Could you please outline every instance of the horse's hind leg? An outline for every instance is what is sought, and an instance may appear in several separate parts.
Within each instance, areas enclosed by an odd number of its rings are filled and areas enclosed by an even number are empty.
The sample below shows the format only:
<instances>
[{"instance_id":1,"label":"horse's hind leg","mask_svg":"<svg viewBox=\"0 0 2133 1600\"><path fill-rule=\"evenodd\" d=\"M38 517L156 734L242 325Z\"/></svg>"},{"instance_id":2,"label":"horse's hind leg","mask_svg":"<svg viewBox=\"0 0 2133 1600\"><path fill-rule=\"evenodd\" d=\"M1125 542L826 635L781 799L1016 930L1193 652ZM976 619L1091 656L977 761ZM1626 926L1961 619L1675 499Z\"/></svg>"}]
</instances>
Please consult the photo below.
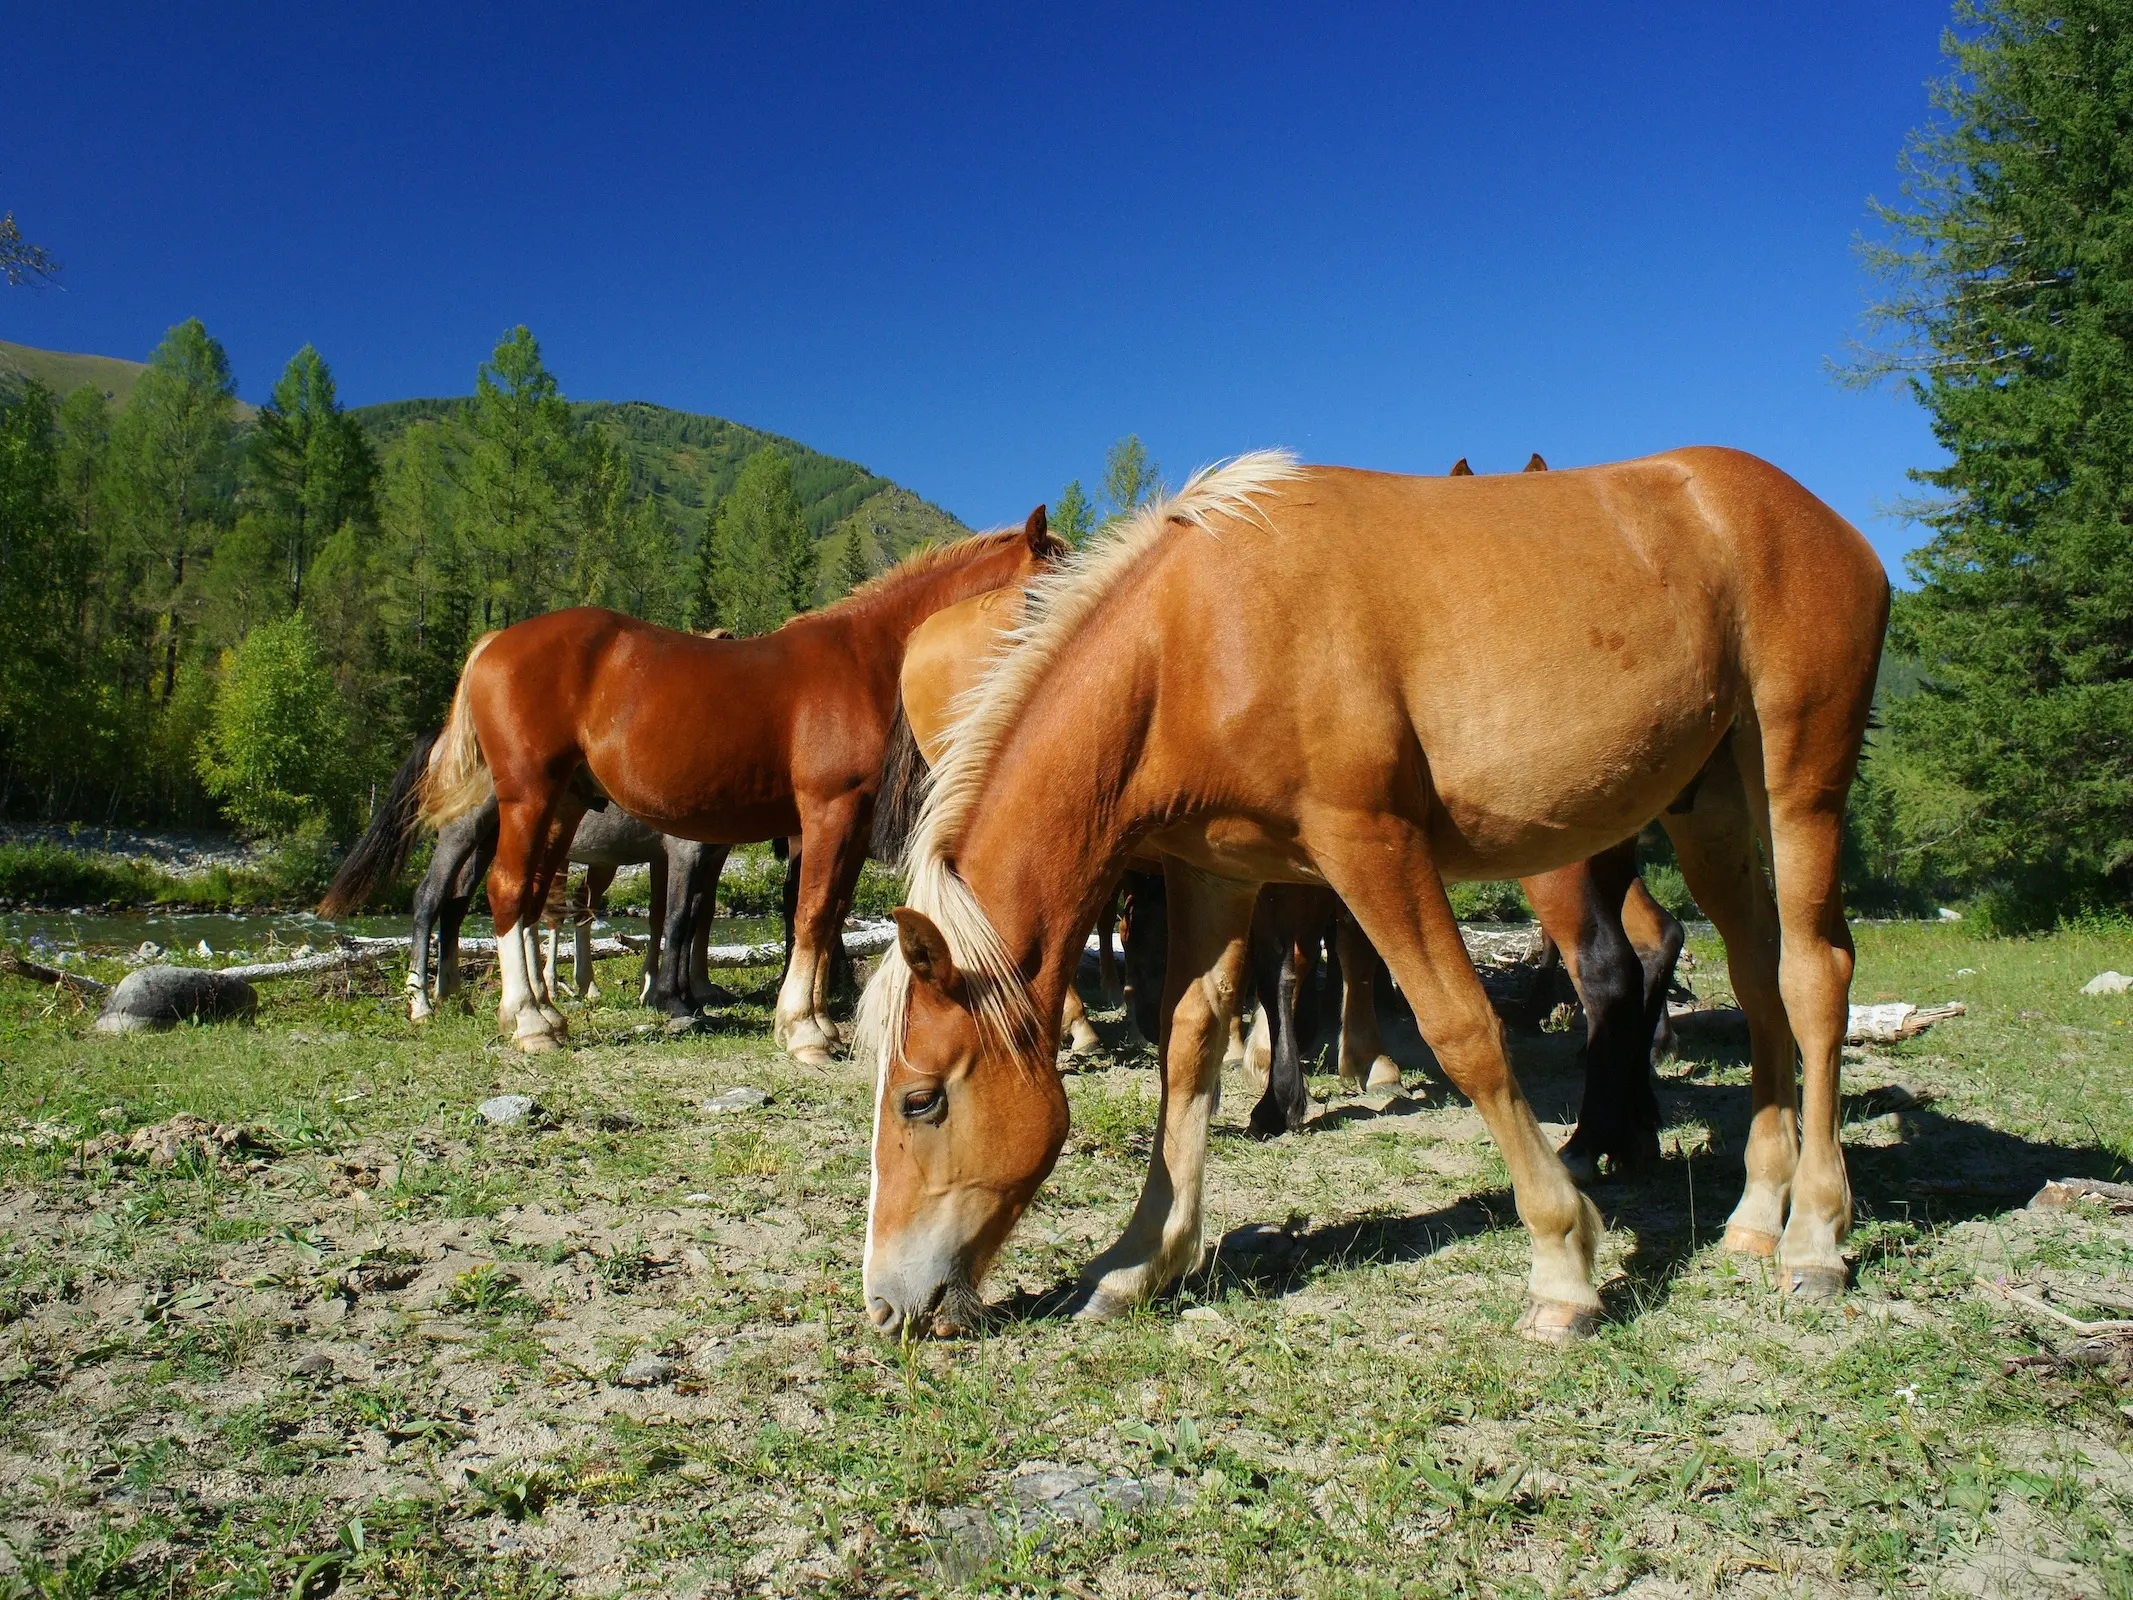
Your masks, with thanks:
<instances>
[{"instance_id":1,"label":"horse's hind leg","mask_svg":"<svg viewBox=\"0 0 2133 1600\"><path fill-rule=\"evenodd\" d=\"M1843 1294L1849 1273L1841 1248L1852 1222L1852 1198L1839 1136L1841 1050L1847 1027L1854 950L1843 912L1840 861L1843 815L1865 720L1865 690L1849 727L1825 712L1818 728L1810 715L1773 736L1772 721L1764 720L1768 819L1781 939L1779 987L1802 1061L1801 1144L1789 1215L1779 1249L1786 1291L1802 1299L1828 1299Z\"/></svg>"},{"instance_id":2,"label":"horse's hind leg","mask_svg":"<svg viewBox=\"0 0 2133 1600\"><path fill-rule=\"evenodd\" d=\"M1751 1058L1751 1114L1744 1193L1727 1224L1724 1243L1733 1252L1772 1256L1785 1228L1798 1159L1794 1041L1779 983L1779 915L1758 849L1757 830L1736 763L1722 754L1707 766L1687 812L1669 812L1661 819L1674 845L1687 886L1725 943L1730 984L1749 1026Z\"/></svg>"},{"instance_id":3,"label":"horse's hind leg","mask_svg":"<svg viewBox=\"0 0 2133 1600\"><path fill-rule=\"evenodd\" d=\"M1100 1041L1088 1018L1086 1008L1075 982L1069 981L1062 1011L1062 1037L1066 1039L1070 1052L1076 1054L1088 1053L1098 1048Z\"/></svg>"},{"instance_id":4,"label":"horse's hind leg","mask_svg":"<svg viewBox=\"0 0 2133 1600\"><path fill-rule=\"evenodd\" d=\"M1310 1105L1303 1072L1297 1022L1299 977L1295 948L1292 896L1277 887L1262 890L1252 926L1249 947L1252 976L1269 1024L1270 1043L1265 1088L1250 1116L1247 1127L1255 1137L1270 1138L1304 1126Z\"/></svg>"},{"instance_id":5,"label":"horse's hind leg","mask_svg":"<svg viewBox=\"0 0 2133 1600\"><path fill-rule=\"evenodd\" d=\"M564 867L577 816L556 817L540 802L515 800L501 805L497 856L489 874L489 895L496 927L500 976L499 1023L522 1051L538 1053L557 1049L568 1027L544 993L533 931L556 874ZM553 804L569 804L559 796Z\"/></svg>"},{"instance_id":6,"label":"horse's hind leg","mask_svg":"<svg viewBox=\"0 0 2133 1600\"><path fill-rule=\"evenodd\" d=\"M1444 1072L1480 1113L1510 1172L1517 1210L1533 1242L1528 1304L1518 1331L1543 1342L1565 1342L1590 1332L1601 1305L1592 1283L1595 1252L1603 1227L1598 1211L1580 1192L1544 1135L1510 1068L1502 1029L1465 948L1423 828L1399 816L1343 814L1307 844L1332 888L1341 896L1394 974Z\"/></svg>"},{"instance_id":7,"label":"horse's hind leg","mask_svg":"<svg viewBox=\"0 0 2133 1600\"><path fill-rule=\"evenodd\" d=\"M1338 1051L1338 1070L1344 1088L1361 1091L1399 1090L1403 1081L1399 1066L1384 1052L1376 1015L1375 986L1381 959L1351 914L1344 907L1337 919L1335 936L1341 977L1341 1033Z\"/></svg>"},{"instance_id":8,"label":"horse's hind leg","mask_svg":"<svg viewBox=\"0 0 2133 1600\"><path fill-rule=\"evenodd\" d=\"M838 1037L822 1010L827 990L828 943L842 938L842 924L864 860L871 819L871 796L853 791L822 802L802 798L802 839L791 952L778 996L773 1029L774 1040L797 1060L812 1066L827 1065Z\"/></svg>"},{"instance_id":9,"label":"horse's hind leg","mask_svg":"<svg viewBox=\"0 0 2133 1600\"><path fill-rule=\"evenodd\" d=\"M1106 1007L1121 1005L1125 998L1121 964L1115 943L1115 936L1120 910L1119 890L1114 888L1099 915L1097 926L1100 993Z\"/></svg>"},{"instance_id":10,"label":"horse's hind leg","mask_svg":"<svg viewBox=\"0 0 2133 1600\"><path fill-rule=\"evenodd\" d=\"M601 998L596 975L593 949L595 921L604 909L605 899L618 869L612 864L587 865L573 921L573 985L581 1001L591 1004Z\"/></svg>"},{"instance_id":11,"label":"horse's hind leg","mask_svg":"<svg viewBox=\"0 0 2133 1600\"><path fill-rule=\"evenodd\" d=\"M1577 1127L1559 1152L1574 1178L1583 1183L1597 1179L1603 1154L1621 1174L1648 1168L1659 1161L1659 1113L1650 1070L1651 1031L1646 1012L1644 970L1622 924L1620 908L1637 871L1634 838L1575 865L1523 881L1543 927L1561 951L1588 1018L1583 1094Z\"/></svg>"},{"instance_id":12,"label":"horse's hind leg","mask_svg":"<svg viewBox=\"0 0 2133 1600\"><path fill-rule=\"evenodd\" d=\"M1673 1039L1668 1010L1668 998L1685 941L1683 925L1659 904L1640 876L1633 879L1623 902L1623 927L1637 953L1644 974L1645 1028L1654 1062L1672 1054Z\"/></svg>"}]
</instances>

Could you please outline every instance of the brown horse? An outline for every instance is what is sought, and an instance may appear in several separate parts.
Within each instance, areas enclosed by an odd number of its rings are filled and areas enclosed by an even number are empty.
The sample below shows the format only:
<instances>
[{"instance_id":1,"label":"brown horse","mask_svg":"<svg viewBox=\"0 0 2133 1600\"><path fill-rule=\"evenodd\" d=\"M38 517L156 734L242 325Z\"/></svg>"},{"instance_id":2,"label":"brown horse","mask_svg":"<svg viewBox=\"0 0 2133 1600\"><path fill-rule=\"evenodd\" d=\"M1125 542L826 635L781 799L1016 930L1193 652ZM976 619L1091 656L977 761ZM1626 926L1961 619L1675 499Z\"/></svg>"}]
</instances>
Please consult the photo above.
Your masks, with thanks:
<instances>
[{"instance_id":1,"label":"brown horse","mask_svg":"<svg viewBox=\"0 0 2133 1600\"><path fill-rule=\"evenodd\" d=\"M502 982L500 1023L524 1051L553 1050L567 1030L526 950L527 908L544 904L580 815L603 796L667 834L721 845L796 834L804 840L792 954L778 998L773 1035L798 1060L825 1063L837 1035L825 1016L830 954L856 885L895 715L904 642L924 618L973 594L1027 580L1064 552L1039 506L1022 529L973 537L909 558L831 607L796 618L771 634L742 640L708 640L590 607L550 613L488 637L471 654L426 779L423 812L434 823L443 823L497 796L501 832L489 882Z\"/></svg>"},{"instance_id":2,"label":"brown horse","mask_svg":"<svg viewBox=\"0 0 2133 1600\"><path fill-rule=\"evenodd\" d=\"M1509 1069L1500 1026L1461 942L1444 881L1528 876L1597 854L1663 811L1691 890L1725 937L1754 1058L1746 1190L1726 1235L1735 1248L1782 1252L1786 1287L1811 1297L1842 1293L1851 1200L1838 1138L1838 1068L1852 961L1837 875L1842 816L1870 704L1889 598L1882 566L1858 532L1778 469L1740 452L1698 448L1568 472L1422 479L1243 457L1140 512L1035 591L1021 646L999 660L939 768L910 851L911 905L898 911L900 945L871 983L862 1019L879 1065L864 1293L877 1326L966 1322L978 1309L977 1284L1055 1160L1067 1129L1067 1099L1051 1065L1062 995L1098 900L1136 846L1165 855L1170 917L1161 1125L1135 1217L1084 1279L1082 1310L1101 1315L1142 1301L1197 1259L1209 1118L1259 884L1322 881L1341 896L1394 973L1445 1073L1475 1103L1506 1161L1534 1253L1521 1332L1556 1340L1589 1331L1600 1305L1591 1280L1600 1219L1548 1144ZM1794 1041L1806 1065L1805 1120L1794 1116ZM1760 833L1776 875L1774 900L1757 851Z\"/></svg>"}]
</instances>

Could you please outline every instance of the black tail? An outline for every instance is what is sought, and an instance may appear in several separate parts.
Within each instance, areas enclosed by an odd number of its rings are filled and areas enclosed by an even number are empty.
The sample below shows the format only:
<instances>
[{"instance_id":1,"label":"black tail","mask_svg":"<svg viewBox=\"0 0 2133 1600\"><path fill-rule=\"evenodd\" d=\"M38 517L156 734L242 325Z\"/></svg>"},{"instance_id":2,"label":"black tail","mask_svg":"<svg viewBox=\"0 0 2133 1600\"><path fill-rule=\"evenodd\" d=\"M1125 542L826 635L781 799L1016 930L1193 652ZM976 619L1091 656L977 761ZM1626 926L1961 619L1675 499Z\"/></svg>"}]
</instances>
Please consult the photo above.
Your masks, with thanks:
<instances>
[{"instance_id":1,"label":"black tail","mask_svg":"<svg viewBox=\"0 0 2133 1600\"><path fill-rule=\"evenodd\" d=\"M922 803L928 768L899 702L876 802L869 851L871 858L892 865L900 865Z\"/></svg>"},{"instance_id":2,"label":"black tail","mask_svg":"<svg viewBox=\"0 0 2133 1600\"><path fill-rule=\"evenodd\" d=\"M377 808L367 828L348 853L320 905L320 916L337 918L363 905L379 885L395 878L407 863L419 821L421 783L439 734L433 731L419 735L408 758L397 771L384 801Z\"/></svg>"}]
</instances>

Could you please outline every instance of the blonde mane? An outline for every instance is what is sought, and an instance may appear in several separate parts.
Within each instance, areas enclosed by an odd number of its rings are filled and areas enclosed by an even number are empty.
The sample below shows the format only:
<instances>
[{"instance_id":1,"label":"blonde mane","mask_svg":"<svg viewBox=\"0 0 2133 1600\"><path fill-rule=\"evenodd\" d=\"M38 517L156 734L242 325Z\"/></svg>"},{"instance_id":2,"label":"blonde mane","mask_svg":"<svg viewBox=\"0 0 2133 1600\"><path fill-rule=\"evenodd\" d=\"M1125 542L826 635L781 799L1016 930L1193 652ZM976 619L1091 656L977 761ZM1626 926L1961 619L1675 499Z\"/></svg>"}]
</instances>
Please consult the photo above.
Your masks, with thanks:
<instances>
[{"instance_id":1,"label":"blonde mane","mask_svg":"<svg viewBox=\"0 0 2133 1600\"><path fill-rule=\"evenodd\" d=\"M953 866L953 856L992 771L999 751L1048 671L1071 640L1171 524L1183 524L1213 534L1216 519L1252 519L1273 531L1256 500L1304 471L1288 451L1272 450L1246 454L1195 473L1177 494L1152 500L1028 586L1024 619L959 703L946 748L934 771L906 854L907 904L929 917L941 931L969 993L973 1014L995 1045L1024 1056L1042 1033L1027 985L991 921ZM880 1042L883 1064L902 1048L910 978L898 948L891 946L865 993L860 1015L861 1050Z\"/></svg>"}]
</instances>

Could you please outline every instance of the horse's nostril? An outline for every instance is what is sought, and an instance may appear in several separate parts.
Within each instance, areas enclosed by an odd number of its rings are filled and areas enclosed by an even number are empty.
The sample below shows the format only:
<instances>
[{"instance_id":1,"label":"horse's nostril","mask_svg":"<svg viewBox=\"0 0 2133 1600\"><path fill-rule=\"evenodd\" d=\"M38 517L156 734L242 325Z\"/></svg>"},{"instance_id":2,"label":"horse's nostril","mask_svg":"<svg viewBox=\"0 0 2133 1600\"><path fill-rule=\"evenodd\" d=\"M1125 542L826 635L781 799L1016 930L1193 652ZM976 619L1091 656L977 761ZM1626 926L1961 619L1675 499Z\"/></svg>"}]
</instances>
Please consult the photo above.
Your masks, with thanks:
<instances>
[{"instance_id":1,"label":"horse's nostril","mask_svg":"<svg viewBox=\"0 0 2133 1600\"><path fill-rule=\"evenodd\" d=\"M899 1318L894 1305L879 1296L868 1299L867 1313L870 1321L876 1329L885 1332L892 1331Z\"/></svg>"}]
</instances>

